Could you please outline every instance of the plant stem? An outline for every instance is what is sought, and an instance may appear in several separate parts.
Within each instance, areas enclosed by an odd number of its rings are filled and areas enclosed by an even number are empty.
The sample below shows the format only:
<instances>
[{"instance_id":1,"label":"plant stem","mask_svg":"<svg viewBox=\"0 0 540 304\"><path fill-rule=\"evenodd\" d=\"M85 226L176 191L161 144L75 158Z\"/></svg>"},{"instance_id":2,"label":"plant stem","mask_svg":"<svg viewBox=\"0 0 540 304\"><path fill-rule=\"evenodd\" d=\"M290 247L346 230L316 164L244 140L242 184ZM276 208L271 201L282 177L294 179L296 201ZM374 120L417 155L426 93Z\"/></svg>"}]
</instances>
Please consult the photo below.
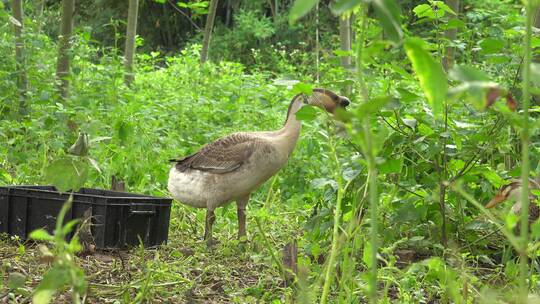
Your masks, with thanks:
<instances>
[{"instance_id":1,"label":"plant stem","mask_svg":"<svg viewBox=\"0 0 540 304\"><path fill-rule=\"evenodd\" d=\"M370 287L369 292L370 303L377 304L377 264L378 242L377 238L378 234L378 192L377 177L378 175L376 166L372 135L371 130L371 117L366 115L363 122L363 132L365 142L364 149L364 155L368 164L368 183L370 210L370 223L371 231L370 235L371 251L371 260L369 282ZM360 86L361 98L364 102L369 102L369 94L365 80L364 75L362 57L362 53L365 41L365 35L367 27L367 6L363 4L359 16L361 19L361 30L357 44L357 75Z\"/></svg>"},{"instance_id":2,"label":"plant stem","mask_svg":"<svg viewBox=\"0 0 540 304\"><path fill-rule=\"evenodd\" d=\"M319 60L320 52L319 31L319 3L317 0L316 9L316 28L315 35L316 43L315 47L316 63L316 83L318 84L320 81L320 58Z\"/></svg>"},{"instance_id":3,"label":"plant stem","mask_svg":"<svg viewBox=\"0 0 540 304\"><path fill-rule=\"evenodd\" d=\"M330 287L333 280L333 271L337 253L339 234L339 230L341 215L341 208L344 190L342 178L342 171L332 138L332 136L329 136L329 147L331 148L331 152L334 159L336 171L335 176L338 186L335 211L334 212L334 221L332 237L332 243L331 250L325 273L325 277L321 299L320 303L323 304L327 303L327 299L330 291Z\"/></svg>"},{"instance_id":4,"label":"plant stem","mask_svg":"<svg viewBox=\"0 0 540 304\"><path fill-rule=\"evenodd\" d=\"M445 200L446 194L446 188L445 181L447 177L447 164L446 141L446 137L443 137L442 144L442 153L441 157L442 159L442 163L439 169L439 197L440 211L442 220L441 227L441 242L446 249L447 245L447 239L446 216L446 204ZM447 101L445 101L444 128L444 132L447 133L448 131L448 106Z\"/></svg>"},{"instance_id":5,"label":"plant stem","mask_svg":"<svg viewBox=\"0 0 540 304\"><path fill-rule=\"evenodd\" d=\"M377 262L378 242L377 238L378 232L378 211L377 209L378 205L377 172L373 150L369 117L365 119L364 131L366 142L366 156L368 163L369 178L368 181L369 194L370 212L370 220L371 232L370 236L371 248L371 261L370 284L370 302L374 304L377 303Z\"/></svg>"},{"instance_id":6,"label":"plant stem","mask_svg":"<svg viewBox=\"0 0 540 304\"><path fill-rule=\"evenodd\" d=\"M525 12L526 10L526 22L525 26L526 32L524 43L524 55L523 78L522 92L523 98L523 126L521 134L522 158L522 166L521 170L522 188L520 200L521 200L521 237L520 260L520 274L519 278L521 303L527 302L528 286L528 260L527 253L528 239L529 195L529 172L530 168L529 159L529 144L530 140L529 127L529 117L530 95L529 87L530 83L531 47L532 26L533 12L534 10L532 2L530 0L526 2Z\"/></svg>"}]
</instances>

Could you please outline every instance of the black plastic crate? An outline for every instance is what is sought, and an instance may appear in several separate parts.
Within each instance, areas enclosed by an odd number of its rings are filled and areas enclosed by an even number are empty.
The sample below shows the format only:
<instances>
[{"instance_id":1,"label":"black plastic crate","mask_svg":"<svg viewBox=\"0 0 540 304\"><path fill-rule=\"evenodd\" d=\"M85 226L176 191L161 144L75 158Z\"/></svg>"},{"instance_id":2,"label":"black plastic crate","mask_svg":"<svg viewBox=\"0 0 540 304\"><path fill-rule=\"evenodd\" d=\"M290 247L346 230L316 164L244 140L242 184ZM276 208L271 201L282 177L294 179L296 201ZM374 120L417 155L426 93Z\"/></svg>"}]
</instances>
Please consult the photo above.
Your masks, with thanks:
<instances>
[{"instance_id":1,"label":"black plastic crate","mask_svg":"<svg viewBox=\"0 0 540 304\"><path fill-rule=\"evenodd\" d=\"M91 231L96 248L103 249L125 248L139 245L141 239L145 247L156 246L167 242L170 213L171 199L114 191L87 188L83 188L73 194L73 203L72 207L65 216L65 221L77 218L82 218L85 212L91 216ZM53 234L57 216L63 204L69 197L70 193L61 193L51 186L9 186L0 188L0 233L6 233L26 239L33 230L43 228Z\"/></svg>"}]
</instances>

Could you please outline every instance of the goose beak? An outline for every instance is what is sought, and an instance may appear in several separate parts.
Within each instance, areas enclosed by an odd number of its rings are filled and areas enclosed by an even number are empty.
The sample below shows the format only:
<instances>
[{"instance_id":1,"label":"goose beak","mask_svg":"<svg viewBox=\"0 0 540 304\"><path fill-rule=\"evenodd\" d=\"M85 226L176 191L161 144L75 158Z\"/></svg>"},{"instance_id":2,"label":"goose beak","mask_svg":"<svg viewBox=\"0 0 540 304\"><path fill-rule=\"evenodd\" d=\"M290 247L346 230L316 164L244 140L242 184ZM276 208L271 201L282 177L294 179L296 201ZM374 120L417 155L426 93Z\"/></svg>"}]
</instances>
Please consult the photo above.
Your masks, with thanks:
<instances>
[{"instance_id":1,"label":"goose beak","mask_svg":"<svg viewBox=\"0 0 540 304\"><path fill-rule=\"evenodd\" d=\"M506 197L503 195L499 193L497 193L497 195L490 200L485 206L486 209L492 208L504 201L506 200Z\"/></svg>"}]
</instances>

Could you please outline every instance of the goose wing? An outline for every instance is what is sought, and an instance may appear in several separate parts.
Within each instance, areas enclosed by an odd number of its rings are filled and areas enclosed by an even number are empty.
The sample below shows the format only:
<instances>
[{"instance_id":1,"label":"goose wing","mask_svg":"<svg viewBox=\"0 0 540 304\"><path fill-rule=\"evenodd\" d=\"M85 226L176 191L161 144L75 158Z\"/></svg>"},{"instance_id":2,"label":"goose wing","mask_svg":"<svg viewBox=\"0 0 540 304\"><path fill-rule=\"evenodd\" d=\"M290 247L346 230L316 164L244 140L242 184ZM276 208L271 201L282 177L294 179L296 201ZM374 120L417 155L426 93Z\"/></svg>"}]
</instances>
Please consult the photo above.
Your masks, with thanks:
<instances>
[{"instance_id":1,"label":"goose wing","mask_svg":"<svg viewBox=\"0 0 540 304\"><path fill-rule=\"evenodd\" d=\"M256 148L259 140L247 134L241 133L235 133L206 145L199 151L182 159L170 160L176 163L176 169L183 172L188 169L192 169L217 173L226 173L231 172L237 169L250 158Z\"/></svg>"}]
</instances>

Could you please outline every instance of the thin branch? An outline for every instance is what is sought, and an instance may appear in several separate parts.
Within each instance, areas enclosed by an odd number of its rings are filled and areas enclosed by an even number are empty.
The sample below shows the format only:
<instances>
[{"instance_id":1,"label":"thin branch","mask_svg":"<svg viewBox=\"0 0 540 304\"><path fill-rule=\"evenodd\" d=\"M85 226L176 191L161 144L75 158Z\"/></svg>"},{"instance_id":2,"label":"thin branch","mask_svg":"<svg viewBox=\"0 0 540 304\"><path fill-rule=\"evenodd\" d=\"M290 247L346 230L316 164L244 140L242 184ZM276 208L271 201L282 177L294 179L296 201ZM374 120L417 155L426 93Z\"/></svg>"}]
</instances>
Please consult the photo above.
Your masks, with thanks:
<instances>
[{"instance_id":1,"label":"thin branch","mask_svg":"<svg viewBox=\"0 0 540 304\"><path fill-rule=\"evenodd\" d=\"M391 128L395 131L399 133L407 136L408 134L402 130L394 126L388 121L387 122L386 118L381 115L379 115L379 119L380 118Z\"/></svg>"},{"instance_id":2,"label":"thin branch","mask_svg":"<svg viewBox=\"0 0 540 304\"><path fill-rule=\"evenodd\" d=\"M424 196L406 188L405 186L401 185L398 183L394 184L399 188L406 191L407 192L414 195L419 197L421 198L425 198L425 196Z\"/></svg>"},{"instance_id":3,"label":"thin branch","mask_svg":"<svg viewBox=\"0 0 540 304\"><path fill-rule=\"evenodd\" d=\"M449 183L453 182L464 175L471 170L474 166L480 159L480 153L476 153L468 160L460 171L454 176L450 179L449 178ZM488 134L488 137L492 137L495 132L499 130L498 126L501 121L502 121L500 117L498 117L498 118L495 122L491 130ZM483 151L484 149L488 144L489 143L485 143L477 150Z\"/></svg>"},{"instance_id":4,"label":"thin branch","mask_svg":"<svg viewBox=\"0 0 540 304\"><path fill-rule=\"evenodd\" d=\"M202 30L191 18L174 4L171 0L168 0L168 3L178 12L187 18L194 27L198 29L196 30L202 31Z\"/></svg>"}]
</instances>

